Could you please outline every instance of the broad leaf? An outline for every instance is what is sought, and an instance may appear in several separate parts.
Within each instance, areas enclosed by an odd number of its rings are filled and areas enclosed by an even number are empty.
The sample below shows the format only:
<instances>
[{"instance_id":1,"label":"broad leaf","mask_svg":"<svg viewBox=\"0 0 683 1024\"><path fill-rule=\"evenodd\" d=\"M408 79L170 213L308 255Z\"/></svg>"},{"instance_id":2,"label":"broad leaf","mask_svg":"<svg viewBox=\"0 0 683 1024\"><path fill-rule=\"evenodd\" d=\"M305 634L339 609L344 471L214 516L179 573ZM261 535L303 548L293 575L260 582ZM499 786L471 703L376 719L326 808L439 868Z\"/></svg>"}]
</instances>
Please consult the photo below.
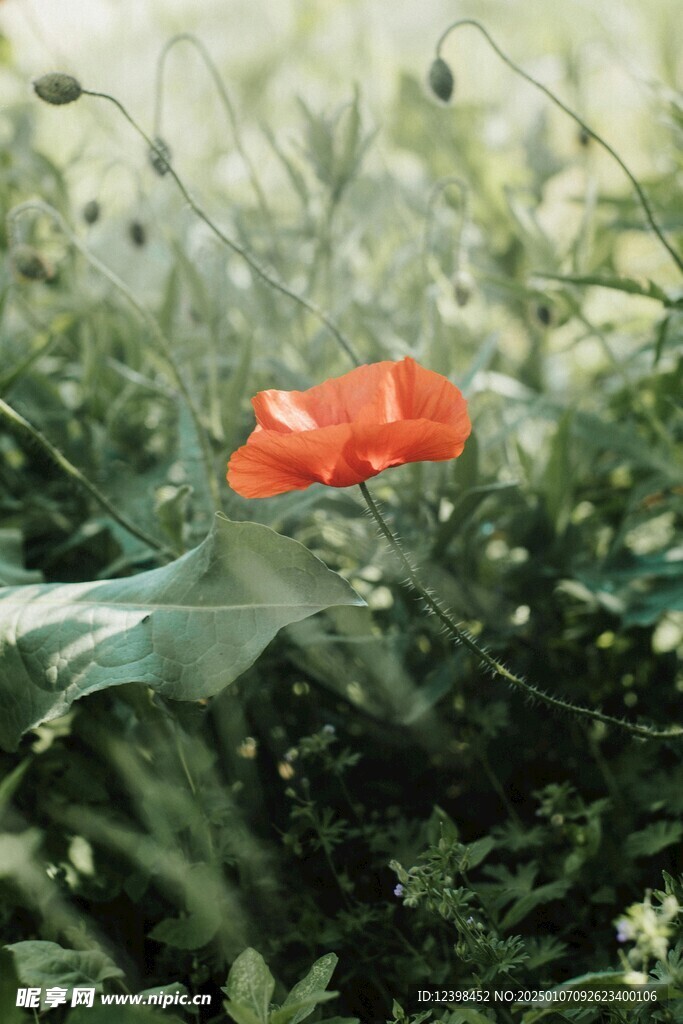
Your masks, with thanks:
<instances>
[{"instance_id":1,"label":"broad leaf","mask_svg":"<svg viewBox=\"0 0 683 1024\"><path fill-rule=\"evenodd\" d=\"M282 1009L289 1007L311 998L315 994L319 994L325 990L331 978L339 958L333 953L329 953L316 961L305 977L295 984L284 1001ZM300 1009L291 1019L291 1024L298 1024L306 1018L314 1009L315 1001L309 1007Z\"/></svg>"},{"instance_id":2,"label":"broad leaf","mask_svg":"<svg viewBox=\"0 0 683 1024\"><path fill-rule=\"evenodd\" d=\"M42 722L63 715L74 701L93 691L131 682L144 684L173 699L194 700L216 694L249 667L281 628L333 605L358 605L364 603L346 582L295 541L281 537L265 526L216 518L213 529L203 544L169 565L130 578L73 584L50 584L0 589L0 745L12 750L23 733Z\"/></svg>"},{"instance_id":3,"label":"broad leaf","mask_svg":"<svg viewBox=\"0 0 683 1024\"><path fill-rule=\"evenodd\" d=\"M224 990L230 1001L227 1005L228 1012L232 1013L232 1004L235 1004L235 1009L244 1009L262 1024L267 1024L270 1002L276 982L262 956L254 949L247 947L234 962L229 973L226 985Z\"/></svg>"},{"instance_id":4,"label":"broad leaf","mask_svg":"<svg viewBox=\"0 0 683 1024\"><path fill-rule=\"evenodd\" d=\"M21 1024L25 1019L23 1011L16 1006L17 992L20 984L12 955L7 949L0 949L0 1018L4 1024Z\"/></svg>"},{"instance_id":5,"label":"broad leaf","mask_svg":"<svg viewBox=\"0 0 683 1024\"><path fill-rule=\"evenodd\" d=\"M4 947L13 954L17 973L22 984L43 988L58 986L70 989L76 986L89 986L101 991L103 980L124 977L124 972L107 956L99 950L75 950L65 949L56 943L47 941L23 941Z\"/></svg>"}]
</instances>

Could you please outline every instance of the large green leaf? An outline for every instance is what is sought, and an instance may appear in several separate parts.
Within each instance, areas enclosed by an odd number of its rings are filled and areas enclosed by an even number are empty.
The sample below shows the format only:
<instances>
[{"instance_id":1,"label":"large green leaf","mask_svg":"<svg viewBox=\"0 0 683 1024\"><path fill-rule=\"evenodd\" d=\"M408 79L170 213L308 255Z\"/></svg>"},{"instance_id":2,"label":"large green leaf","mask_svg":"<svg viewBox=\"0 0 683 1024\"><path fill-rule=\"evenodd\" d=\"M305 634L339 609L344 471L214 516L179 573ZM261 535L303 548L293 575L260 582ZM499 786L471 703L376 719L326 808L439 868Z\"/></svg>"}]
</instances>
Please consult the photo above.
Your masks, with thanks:
<instances>
[{"instance_id":1,"label":"large green leaf","mask_svg":"<svg viewBox=\"0 0 683 1024\"><path fill-rule=\"evenodd\" d=\"M17 973L23 985L45 987L59 986L70 989L76 986L89 986L101 991L103 982L108 979L124 977L124 972L105 954L98 950L88 950L84 951L65 949L56 943L47 941L23 941L4 947L13 955Z\"/></svg>"},{"instance_id":2,"label":"large green leaf","mask_svg":"<svg viewBox=\"0 0 683 1024\"><path fill-rule=\"evenodd\" d=\"M11 750L26 730L65 713L73 701L97 690L134 681L149 686L168 698L192 700L215 694L248 668L281 628L333 605L356 605L364 603L346 582L299 544L261 525L230 522L219 515L209 536L200 546L169 565L130 578L73 584L51 584L0 589L0 745Z\"/></svg>"},{"instance_id":3,"label":"large green leaf","mask_svg":"<svg viewBox=\"0 0 683 1024\"><path fill-rule=\"evenodd\" d=\"M26 1019L21 1009L16 1006L17 992L20 984L11 952L5 949L0 949L0 1018L4 1024L22 1024Z\"/></svg>"},{"instance_id":4,"label":"large green leaf","mask_svg":"<svg viewBox=\"0 0 683 1024\"><path fill-rule=\"evenodd\" d=\"M269 1007L275 985L273 977L261 954L251 948L247 948L235 960L230 970L224 991L229 998L226 1008L238 1023L250 1021L252 1019L259 1024L267 1024L269 1013Z\"/></svg>"}]
</instances>

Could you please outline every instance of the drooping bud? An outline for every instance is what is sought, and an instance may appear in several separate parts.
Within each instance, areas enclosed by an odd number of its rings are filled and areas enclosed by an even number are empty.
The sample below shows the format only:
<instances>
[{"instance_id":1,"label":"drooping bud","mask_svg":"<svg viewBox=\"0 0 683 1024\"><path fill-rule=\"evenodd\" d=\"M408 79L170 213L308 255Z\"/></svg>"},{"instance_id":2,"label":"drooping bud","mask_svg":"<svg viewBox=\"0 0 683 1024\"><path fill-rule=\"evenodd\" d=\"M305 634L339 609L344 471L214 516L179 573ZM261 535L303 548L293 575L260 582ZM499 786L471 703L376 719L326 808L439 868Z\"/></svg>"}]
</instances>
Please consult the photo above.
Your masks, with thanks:
<instances>
[{"instance_id":1,"label":"drooping bud","mask_svg":"<svg viewBox=\"0 0 683 1024\"><path fill-rule=\"evenodd\" d=\"M28 244L20 244L13 247L10 252L11 265L15 273L22 281L50 281L54 276L54 269L38 250Z\"/></svg>"},{"instance_id":2,"label":"drooping bud","mask_svg":"<svg viewBox=\"0 0 683 1024\"><path fill-rule=\"evenodd\" d=\"M47 74L36 80L33 84L36 94L44 101L53 105L63 105L76 101L82 95L82 88L79 82L72 75L56 72Z\"/></svg>"},{"instance_id":3,"label":"drooping bud","mask_svg":"<svg viewBox=\"0 0 683 1024\"><path fill-rule=\"evenodd\" d=\"M87 224L93 224L100 218L101 208L97 199L92 199L85 204L82 212L83 218Z\"/></svg>"},{"instance_id":4,"label":"drooping bud","mask_svg":"<svg viewBox=\"0 0 683 1024\"><path fill-rule=\"evenodd\" d=\"M428 77L429 85L433 93L442 101L447 103L451 99L454 89L454 76L448 64L441 57L437 57L432 63L430 68Z\"/></svg>"},{"instance_id":5,"label":"drooping bud","mask_svg":"<svg viewBox=\"0 0 683 1024\"><path fill-rule=\"evenodd\" d=\"M549 305L542 303L536 307L536 315L539 322L544 326L550 326L552 319L552 311Z\"/></svg>"},{"instance_id":6,"label":"drooping bud","mask_svg":"<svg viewBox=\"0 0 683 1024\"><path fill-rule=\"evenodd\" d=\"M157 136L154 140L154 145L150 150L149 157L151 165L159 176L163 176L168 172L171 158L171 150L167 143L161 138Z\"/></svg>"},{"instance_id":7,"label":"drooping bud","mask_svg":"<svg viewBox=\"0 0 683 1024\"><path fill-rule=\"evenodd\" d=\"M130 223L129 230L131 241L138 247L144 246L146 242L146 232L143 224L136 220L135 220Z\"/></svg>"},{"instance_id":8,"label":"drooping bud","mask_svg":"<svg viewBox=\"0 0 683 1024\"><path fill-rule=\"evenodd\" d=\"M469 271L460 269L456 271L452 278L452 285L457 305L461 308L465 307L469 301L475 288L475 282L473 276Z\"/></svg>"}]
</instances>

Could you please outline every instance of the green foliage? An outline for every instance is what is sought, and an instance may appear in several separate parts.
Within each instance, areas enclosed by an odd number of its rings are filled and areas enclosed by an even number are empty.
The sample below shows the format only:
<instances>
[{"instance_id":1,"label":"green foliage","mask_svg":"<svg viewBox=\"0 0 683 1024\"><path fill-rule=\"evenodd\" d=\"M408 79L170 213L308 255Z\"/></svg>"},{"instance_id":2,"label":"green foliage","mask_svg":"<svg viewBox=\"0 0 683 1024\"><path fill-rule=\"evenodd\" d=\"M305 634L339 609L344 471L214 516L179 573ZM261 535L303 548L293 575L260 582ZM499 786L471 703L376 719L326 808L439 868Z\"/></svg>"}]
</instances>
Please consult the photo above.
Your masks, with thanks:
<instances>
[{"instance_id":1,"label":"green foliage","mask_svg":"<svg viewBox=\"0 0 683 1024\"><path fill-rule=\"evenodd\" d=\"M0 615L11 632L0 636L0 661L4 678L1 696L5 710L0 740L8 749L16 745L22 733L46 720L65 714L73 700L103 688L135 680L174 699L197 700L219 691L247 669L281 627L334 604L359 604L352 590L297 543L278 536L265 527L217 518L211 534L200 547L167 566L120 581L98 581L87 584L6 587L0 594Z\"/></svg>"},{"instance_id":2,"label":"green foliage","mask_svg":"<svg viewBox=\"0 0 683 1024\"><path fill-rule=\"evenodd\" d=\"M54 130L60 118L101 117L109 130L63 167L36 126L37 108L1 40L0 58L11 98L3 108L0 194L6 212L38 196L66 220L26 207L0 237L0 397L32 425L33 434L0 419L0 736L0 1013L3 1023L19 1024L16 985L90 982L106 993L200 992L212 995L211 1008L80 1007L51 1010L55 1024L226 1024L358 1023L510 1024L560 1019L552 1007L418 1006L419 988L628 989L638 979L683 992L683 765L680 742L647 743L519 698L425 616L353 492L316 487L262 502L245 502L224 484L226 460L254 428L250 399L259 389L305 389L350 367L333 324L367 362L410 355L459 384L467 396L475 430L459 460L388 470L371 486L427 583L490 654L547 692L634 722L680 723L683 590L680 385L683 366L683 322L677 270L647 225L627 178L611 177L595 140L544 107L526 108L506 78L478 83L479 50L460 51L454 104L438 104L428 92L430 50L418 74L391 64L371 39L356 85L326 60L327 99L292 97L284 70L312 55L332 14L302 4L293 38L271 40L268 57L225 67L244 138L226 141L211 102L163 128L169 162L163 180L149 164L149 149L92 96L67 109L40 108ZM652 91L625 124L610 116L610 139L649 171L643 186L668 239L680 250L681 105L672 91ZM558 22L553 80L560 94L599 114L608 103ZM654 1005L566 1008L561 1019L587 1024L683 1021L682 1000ZM677 53L666 1L648 13L648 45L675 82ZM226 249L178 196L169 164L219 218ZM541 43L515 14L516 50L531 65ZM206 154L189 142L193 118L212 132ZM469 301L460 303L456 275L467 265ZM427 4L419 22L440 32Z\"/></svg>"},{"instance_id":3,"label":"green foliage","mask_svg":"<svg viewBox=\"0 0 683 1024\"><path fill-rule=\"evenodd\" d=\"M108 979L124 977L124 973L108 956L98 951L81 951L64 949L56 943L41 941L25 941L6 946L5 949L13 955L17 973L21 982L25 985L43 987L62 985L70 989L75 986L90 986L101 992L103 982Z\"/></svg>"},{"instance_id":4,"label":"green foliage","mask_svg":"<svg viewBox=\"0 0 683 1024\"><path fill-rule=\"evenodd\" d=\"M275 987L275 981L261 955L253 949L249 948L242 952L232 965L224 991L229 998L225 1008L237 1024L298 1024L310 1015L318 1004L332 998L337 993L329 993L325 991L337 962L335 954L328 954L315 962L306 976L291 989L281 1006L271 1006L271 1000Z\"/></svg>"}]
</instances>

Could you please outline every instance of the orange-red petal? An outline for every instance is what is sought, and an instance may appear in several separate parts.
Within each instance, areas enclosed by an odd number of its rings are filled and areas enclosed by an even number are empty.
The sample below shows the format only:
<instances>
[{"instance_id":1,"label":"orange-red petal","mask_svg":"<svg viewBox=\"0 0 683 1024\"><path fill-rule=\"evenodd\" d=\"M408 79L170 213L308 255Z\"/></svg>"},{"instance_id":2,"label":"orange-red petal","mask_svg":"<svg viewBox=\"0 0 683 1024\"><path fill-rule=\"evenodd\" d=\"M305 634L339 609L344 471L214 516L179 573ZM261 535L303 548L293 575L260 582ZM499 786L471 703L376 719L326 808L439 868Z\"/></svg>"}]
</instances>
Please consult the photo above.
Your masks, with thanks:
<instances>
[{"instance_id":1,"label":"orange-red petal","mask_svg":"<svg viewBox=\"0 0 683 1024\"><path fill-rule=\"evenodd\" d=\"M390 360L358 367L341 377L329 379L305 391L287 391L267 390L256 395L252 401L258 423L263 429L290 432L353 422L366 406L372 403L382 382L390 376L395 363Z\"/></svg>"},{"instance_id":2,"label":"orange-red petal","mask_svg":"<svg viewBox=\"0 0 683 1024\"><path fill-rule=\"evenodd\" d=\"M291 490L304 489L316 482L342 487L359 482L358 466L348 465L345 452L352 438L352 428L348 423L297 433L282 433L272 430L260 430L253 432L247 443L233 454L228 465L228 481L231 487L244 497L268 497Z\"/></svg>"}]
</instances>

